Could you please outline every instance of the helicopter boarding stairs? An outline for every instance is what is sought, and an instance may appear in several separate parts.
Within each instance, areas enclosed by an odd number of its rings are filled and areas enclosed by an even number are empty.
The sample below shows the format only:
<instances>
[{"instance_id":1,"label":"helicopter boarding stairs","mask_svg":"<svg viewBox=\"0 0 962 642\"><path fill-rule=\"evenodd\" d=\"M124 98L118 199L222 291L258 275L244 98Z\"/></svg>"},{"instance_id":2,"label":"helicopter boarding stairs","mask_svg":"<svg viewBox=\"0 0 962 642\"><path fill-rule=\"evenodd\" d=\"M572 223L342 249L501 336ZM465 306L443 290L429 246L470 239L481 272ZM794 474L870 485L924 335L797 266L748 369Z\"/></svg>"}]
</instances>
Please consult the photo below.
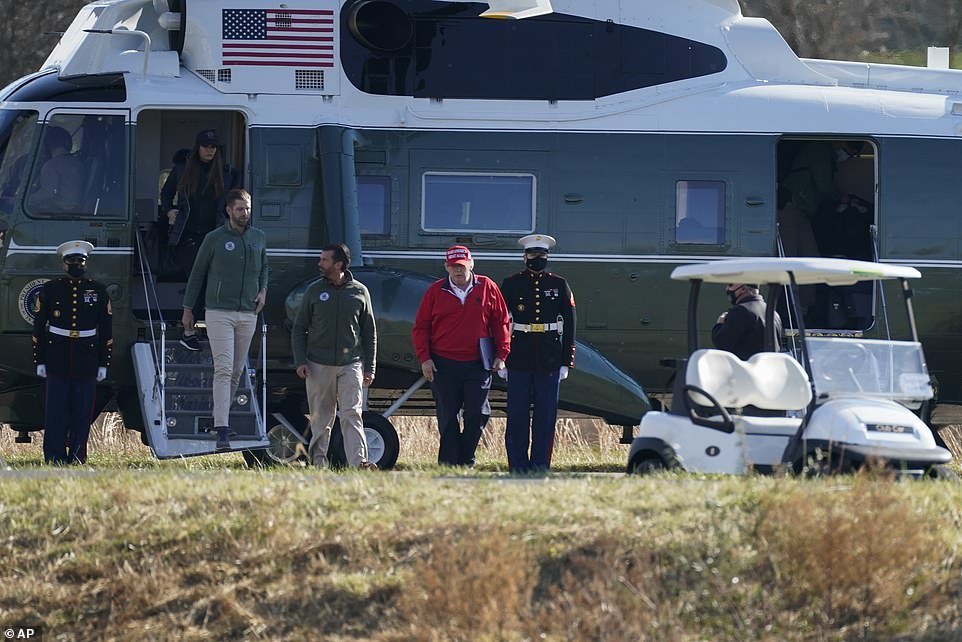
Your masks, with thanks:
<instances>
[{"instance_id":1,"label":"helicopter boarding stairs","mask_svg":"<svg viewBox=\"0 0 962 642\"><path fill-rule=\"evenodd\" d=\"M150 312L147 320L149 339L132 344L132 355L144 424L146 442L159 459L211 454L215 452L216 437L212 408L213 362L209 344L201 340L201 351L189 351L177 341L168 339L163 316L155 287L155 281L146 262L141 260L145 300L150 302ZM260 399L256 393L257 374L248 357L247 365L231 404L229 418L231 451L267 448L268 444L264 411L266 405L266 378L261 376ZM261 374L266 373L266 324L261 320Z\"/></svg>"}]
</instances>

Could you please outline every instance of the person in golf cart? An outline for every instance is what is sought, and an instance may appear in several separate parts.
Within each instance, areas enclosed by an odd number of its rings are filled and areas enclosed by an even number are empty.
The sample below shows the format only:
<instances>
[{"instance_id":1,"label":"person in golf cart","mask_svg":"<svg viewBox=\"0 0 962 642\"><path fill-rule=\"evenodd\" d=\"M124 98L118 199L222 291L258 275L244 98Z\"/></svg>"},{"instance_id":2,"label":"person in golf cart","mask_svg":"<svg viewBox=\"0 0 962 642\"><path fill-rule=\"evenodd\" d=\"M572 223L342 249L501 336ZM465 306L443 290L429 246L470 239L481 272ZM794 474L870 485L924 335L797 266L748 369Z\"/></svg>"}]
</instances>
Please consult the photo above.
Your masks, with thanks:
<instances>
[{"instance_id":1,"label":"person in golf cart","mask_svg":"<svg viewBox=\"0 0 962 642\"><path fill-rule=\"evenodd\" d=\"M940 475L952 456L923 420L925 404L931 403L933 391L915 321L909 280L922 277L916 268L844 259L755 257L722 260L676 267L670 278L690 282L687 358L666 360L677 369L671 409L644 413L629 452L627 472L642 473L667 468L703 473L772 472L783 469L799 472L845 472L857 469L871 460L882 461L896 474L914 477ZM768 284L769 304L766 308L765 350L745 360L728 351L699 348L698 303L702 283L729 284L735 282ZM798 285L850 286L863 280L871 283L880 305L875 309L877 320L870 332L827 335L806 329L804 319L794 312L801 308ZM784 287L789 298L791 315L790 351L778 352L773 312ZM906 325L891 326L882 281L895 281L903 303ZM753 407L767 414L745 412ZM902 337L891 336L897 326Z\"/></svg>"},{"instance_id":2,"label":"person in golf cart","mask_svg":"<svg viewBox=\"0 0 962 642\"><path fill-rule=\"evenodd\" d=\"M764 351L766 304L756 284L731 283L726 285L726 292L732 303L732 308L721 314L712 329L712 341L715 348L731 352L743 360L747 360L753 355ZM777 311L774 315L775 337L782 337L782 323Z\"/></svg>"}]
</instances>

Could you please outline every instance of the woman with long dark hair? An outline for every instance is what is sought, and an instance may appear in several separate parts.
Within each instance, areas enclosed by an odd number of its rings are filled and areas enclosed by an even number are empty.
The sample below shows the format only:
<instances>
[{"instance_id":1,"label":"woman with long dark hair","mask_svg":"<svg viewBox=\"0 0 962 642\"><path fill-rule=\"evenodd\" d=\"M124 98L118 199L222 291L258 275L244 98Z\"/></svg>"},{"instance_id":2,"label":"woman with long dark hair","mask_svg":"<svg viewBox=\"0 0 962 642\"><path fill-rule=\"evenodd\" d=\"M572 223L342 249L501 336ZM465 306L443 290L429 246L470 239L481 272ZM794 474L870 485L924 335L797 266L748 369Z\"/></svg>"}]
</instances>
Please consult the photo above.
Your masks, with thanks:
<instances>
[{"instance_id":1,"label":"woman with long dark hair","mask_svg":"<svg viewBox=\"0 0 962 642\"><path fill-rule=\"evenodd\" d=\"M232 189L241 187L240 175L225 162L222 146L215 130L209 129L200 132L197 136L191 154L183 165L175 165L161 191L161 213L166 216L169 227L168 244L172 251L174 260L185 275L190 272L205 235L225 222L225 195ZM199 350L200 346L194 333L185 331L180 343L190 350ZM202 309L200 302L193 316L198 317Z\"/></svg>"}]
</instances>

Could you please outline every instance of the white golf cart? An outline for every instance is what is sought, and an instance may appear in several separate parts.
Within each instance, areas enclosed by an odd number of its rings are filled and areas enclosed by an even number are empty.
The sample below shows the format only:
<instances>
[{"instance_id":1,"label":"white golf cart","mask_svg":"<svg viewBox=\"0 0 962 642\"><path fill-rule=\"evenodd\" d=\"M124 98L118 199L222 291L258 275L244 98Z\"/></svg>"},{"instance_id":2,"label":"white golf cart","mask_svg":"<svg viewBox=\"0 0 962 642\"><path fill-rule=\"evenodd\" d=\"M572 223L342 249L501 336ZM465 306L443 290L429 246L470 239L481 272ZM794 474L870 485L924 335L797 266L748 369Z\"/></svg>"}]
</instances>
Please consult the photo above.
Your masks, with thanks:
<instances>
[{"instance_id":1,"label":"white golf cart","mask_svg":"<svg viewBox=\"0 0 962 642\"><path fill-rule=\"evenodd\" d=\"M850 471L870 460L884 461L896 471L915 476L939 474L952 457L917 414L934 394L917 334L908 279L922 276L915 268L832 258L760 258L725 260L677 267L670 277L691 282L688 315L688 358L664 363L677 367L671 407L667 412L647 412L629 452L628 473L643 473L668 468L710 473L770 472L787 467L796 472ZM698 348L698 299L702 283L768 283L768 328L774 328L773 316L782 292L789 294L788 310L800 310L799 285L847 286L870 280L882 302L879 319L869 331L807 331L797 314L783 320L788 351L782 351L774 332L765 338L765 351L743 361L728 351ZM890 340L882 280L898 280L907 317L908 341ZM865 338L865 333L884 335L880 338Z\"/></svg>"}]
</instances>

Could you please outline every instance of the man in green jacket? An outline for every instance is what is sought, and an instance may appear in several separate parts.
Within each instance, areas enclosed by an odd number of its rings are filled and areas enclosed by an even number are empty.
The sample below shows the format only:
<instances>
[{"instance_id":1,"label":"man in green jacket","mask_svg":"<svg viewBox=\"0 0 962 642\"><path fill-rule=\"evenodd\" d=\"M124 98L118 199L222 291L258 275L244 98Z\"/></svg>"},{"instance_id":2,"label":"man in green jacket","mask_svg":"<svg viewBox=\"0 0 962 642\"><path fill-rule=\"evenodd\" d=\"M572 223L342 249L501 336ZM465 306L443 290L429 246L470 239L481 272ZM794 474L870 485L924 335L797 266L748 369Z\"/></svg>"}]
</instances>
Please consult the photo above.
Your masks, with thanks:
<instances>
[{"instance_id":1,"label":"man in green jacket","mask_svg":"<svg viewBox=\"0 0 962 642\"><path fill-rule=\"evenodd\" d=\"M292 327L292 346L297 375L306 381L312 433L309 452L315 466L326 468L329 464L327 454L336 409L339 418L347 460L350 466L371 469L377 467L368 461L368 452L362 419L362 387L370 386L374 379L376 352L376 329L370 296L366 287L354 279L349 269L350 251L343 243L324 247L318 263L321 279L308 286Z\"/></svg>"},{"instance_id":2,"label":"man in green jacket","mask_svg":"<svg viewBox=\"0 0 962 642\"><path fill-rule=\"evenodd\" d=\"M222 226L208 233L203 240L189 277L183 303L182 323L188 334L194 327L193 312L202 284L206 282L206 324L214 365L213 388L213 416L217 438L216 451L229 451L229 409L243 372L252 337L255 331L257 315L265 305L269 270L266 255L266 242L264 232L250 225L251 197L244 189L233 189L225 196L225 207L229 220Z\"/></svg>"}]
</instances>

